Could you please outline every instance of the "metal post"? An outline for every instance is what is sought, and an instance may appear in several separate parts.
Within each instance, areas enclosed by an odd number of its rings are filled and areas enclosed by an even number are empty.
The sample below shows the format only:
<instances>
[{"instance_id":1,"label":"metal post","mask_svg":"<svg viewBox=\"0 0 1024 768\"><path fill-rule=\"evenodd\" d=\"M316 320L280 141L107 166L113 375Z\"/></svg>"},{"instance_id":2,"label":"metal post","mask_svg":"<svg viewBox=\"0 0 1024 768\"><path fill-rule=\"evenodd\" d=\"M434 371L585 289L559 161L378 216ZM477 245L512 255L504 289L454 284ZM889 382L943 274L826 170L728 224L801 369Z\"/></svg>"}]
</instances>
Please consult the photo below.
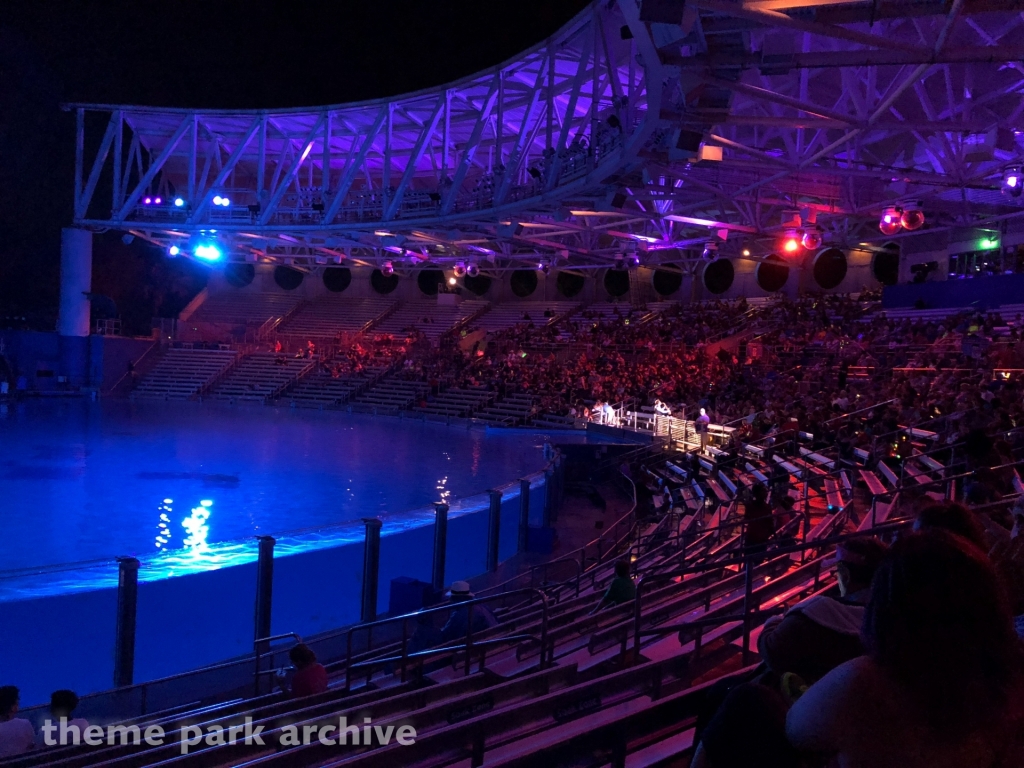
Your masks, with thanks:
<instances>
[{"instance_id":1,"label":"metal post","mask_svg":"<svg viewBox=\"0 0 1024 768\"><path fill-rule=\"evenodd\" d=\"M527 551L528 545L529 516L530 490L530 481L524 478L520 480L520 514L519 529L518 552L522 553Z\"/></svg>"},{"instance_id":2,"label":"metal post","mask_svg":"<svg viewBox=\"0 0 1024 768\"><path fill-rule=\"evenodd\" d=\"M749 664L750 627L748 615L753 585L753 559L749 556L745 559L744 566L745 573L744 578L743 621L743 637L742 664L745 666Z\"/></svg>"},{"instance_id":3,"label":"metal post","mask_svg":"<svg viewBox=\"0 0 1024 768\"><path fill-rule=\"evenodd\" d=\"M272 633L271 612L272 608L273 562L274 549L276 542L275 538L271 536L258 536L258 552L254 631L254 640L259 640L270 637ZM263 654L269 652L269 641L258 645L256 649L256 654Z\"/></svg>"},{"instance_id":4,"label":"metal post","mask_svg":"<svg viewBox=\"0 0 1024 768\"><path fill-rule=\"evenodd\" d=\"M555 504L553 482L554 484L554 471L549 468L544 470L545 484L545 498L541 524L545 527L550 527L553 516L553 508Z\"/></svg>"},{"instance_id":5,"label":"metal post","mask_svg":"<svg viewBox=\"0 0 1024 768\"><path fill-rule=\"evenodd\" d=\"M362 583L361 622L370 622L375 620L377 615L378 589L380 554L380 533L383 522L377 518L362 518L365 526L364 541L364 554Z\"/></svg>"},{"instance_id":6,"label":"metal post","mask_svg":"<svg viewBox=\"0 0 1024 768\"><path fill-rule=\"evenodd\" d=\"M115 644L114 672L113 683L114 687L122 687L132 685L133 681L138 591L138 570L141 564L137 558L125 557L118 560L119 566Z\"/></svg>"},{"instance_id":7,"label":"metal post","mask_svg":"<svg viewBox=\"0 0 1024 768\"><path fill-rule=\"evenodd\" d=\"M445 588L445 565L447 530L447 514L450 507L445 503L439 502L434 504L435 510L435 523L432 580L433 588L439 592Z\"/></svg>"},{"instance_id":8,"label":"metal post","mask_svg":"<svg viewBox=\"0 0 1024 768\"><path fill-rule=\"evenodd\" d=\"M490 501L486 558L486 571L491 572L497 571L499 560L499 547L500 525L502 491L498 490L489 490Z\"/></svg>"}]
</instances>

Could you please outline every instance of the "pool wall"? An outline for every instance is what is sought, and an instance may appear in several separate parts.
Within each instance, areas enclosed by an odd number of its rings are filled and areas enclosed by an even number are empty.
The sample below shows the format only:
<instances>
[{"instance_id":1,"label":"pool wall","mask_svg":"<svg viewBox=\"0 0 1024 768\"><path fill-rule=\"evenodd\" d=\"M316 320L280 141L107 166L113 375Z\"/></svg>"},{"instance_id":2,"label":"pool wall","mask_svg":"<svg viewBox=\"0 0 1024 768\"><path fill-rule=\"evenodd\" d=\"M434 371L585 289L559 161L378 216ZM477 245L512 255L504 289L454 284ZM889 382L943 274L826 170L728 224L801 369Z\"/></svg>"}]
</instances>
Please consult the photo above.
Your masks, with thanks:
<instances>
[{"instance_id":1,"label":"pool wall","mask_svg":"<svg viewBox=\"0 0 1024 768\"><path fill-rule=\"evenodd\" d=\"M134 681L138 684L247 654L253 651L256 563L250 563L139 583ZM56 689L71 688L81 695L108 689L112 684L117 595L116 587L0 603L0 683L20 686L23 707L41 703ZM294 632L304 637L359 622L364 542L359 538L340 545L274 557L272 633ZM385 524L382 530L377 611L387 612L391 579L402 576L431 581L434 528L425 514L416 525ZM484 573L488 520L487 495L480 495L454 505L448 523L445 581L465 579ZM520 505L519 483L503 490L498 557L504 561L517 552ZM530 525L540 525L547 491L543 473L531 475Z\"/></svg>"}]
</instances>

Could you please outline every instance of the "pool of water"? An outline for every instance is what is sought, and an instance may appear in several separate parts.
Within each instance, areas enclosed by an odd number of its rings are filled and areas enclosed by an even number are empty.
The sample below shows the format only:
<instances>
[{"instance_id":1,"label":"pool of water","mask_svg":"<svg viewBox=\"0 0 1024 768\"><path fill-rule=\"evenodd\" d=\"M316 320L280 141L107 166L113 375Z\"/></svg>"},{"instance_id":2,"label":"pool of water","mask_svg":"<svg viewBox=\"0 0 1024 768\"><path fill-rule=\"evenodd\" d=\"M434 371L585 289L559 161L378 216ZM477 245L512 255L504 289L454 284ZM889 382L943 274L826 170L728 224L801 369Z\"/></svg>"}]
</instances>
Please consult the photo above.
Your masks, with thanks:
<instances>
[{"instance_id":1,"label":"pool of water","mask_svg":"<svg viewBox=\"0 0 1024 768\"><path fill-rule=\"evenodd\" d=\"M430 502L445 498L457 512L460 500L542 468L544 433L470 430L416 421L282 408L242 408L203 403L145 403L64 401L26 401L0 415L0 574L131 555L147 560L142 578L155 578L230 564L233 551L250 560L254 534L285 535L299 549L330 545L333 526L345 541L362 534L359 525L340 525L366 517L383 517L386 526L422 524Z\"/></svg>"}]
</instances>

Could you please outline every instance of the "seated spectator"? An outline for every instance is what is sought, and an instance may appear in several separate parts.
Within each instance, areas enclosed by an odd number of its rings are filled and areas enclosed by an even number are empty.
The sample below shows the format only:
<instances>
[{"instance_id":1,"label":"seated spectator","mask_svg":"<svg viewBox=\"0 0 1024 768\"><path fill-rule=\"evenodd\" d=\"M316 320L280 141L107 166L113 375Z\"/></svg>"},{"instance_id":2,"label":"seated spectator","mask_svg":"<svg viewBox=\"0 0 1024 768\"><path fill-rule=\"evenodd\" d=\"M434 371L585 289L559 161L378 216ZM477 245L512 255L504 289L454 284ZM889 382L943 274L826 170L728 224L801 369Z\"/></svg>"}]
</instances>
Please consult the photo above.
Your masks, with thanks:
<instances>
[{"instance_id":1,"label":"seated spectator","mask_svg":"<svg viewBox=\"0 0 1024 768\"><path fill-rule=\"evenodd\" d=\"M905 768L986 768L1021 765L1018 740L1021 732L1020 653L1008 608L994 571L982 552L961 537L939 531L911 534L896 543L874 579L863 632L867 654L840 665L808 689L794 704L787 717L787 733L792 745L803 751L832 759L835 765Z\"/></svg>"},{"instance_id":2,"label":"seated spectator","mask_svg":"<svg viewBox=\"0 0 1024 768\"><path fill-rule=\"evenodd\" d=\"M928 505L918 513L913 526L914 530L919 532L942 530L962 537L983 551L988 551L988 545L984 528L973 512L959 503L953 502L946 502Z\"/></svg>"},{"instance_id":3,"label":"seated spectator","mask_svg":"<svg viewBox=\"0 0 1024 768\"><path fill-rule=\"evenodd\" d=\"M499 624L492 611L483 604L475 604L471 606L459 606L461 602L472 600L474 596L467 581L454 581L447 596L454 606L447 622L441 631L441 641L450 642L466 638L469 621L470 607L472 607L472 630L474 634Z\"/></svg>"},{"instance_id":4,"label":"seated spectator","mask_svg":"<svg viewBox=\"0 0 1024 768\"><path fill-rule=\"evenodd\" d=\"M89 723L85 718L72 718L72 714L79 704L79 698L74 691L63 689L51 693L50 712L50 721L59 728L62 721L67 721L68 728L77 728L79 734L83 734ZM45 735L41 729L36 738L36 747L50 746L45 743ZM51 741L56 741L59 737L59 731L51 735Z\"/></svg>"},{"instance_id":5,"label":"seated spectator","mask_svg":"<svg viewBox=\"0 0 1024 768\"><path fill-rule=\"evenodd\" d=\"M293 697L297 698L325 692L328 687L328 678L326 670L322 664L318 663L316 655L307 645L300 643L292 648L289 652L289 657L296 670L291 682L291 693Z\"/></svg>"},{"instance_id":6,"label":"seated spectator","mask_svg":"<svg viewBox=\"0 0 1024 768\"><path fill-rule=\"evenodd\" d=\"M875 538L850 539L838 545L832 560L836 568L840 597L816 596L802 602L781 617L773 617L766 622L758 639L758 648L768 669L777 674L794 673L807 683L814 682L840 664L863 653L860 634L873 576L889 549Z\"/></svg>"},{"instance_id":7,"label":"seated spectator","mask_svg":"<svg viewBox=\"0 0 1024 768\"><path fill-rule=\"evenodd\" d=\"M0 691L0 758L20 754L33 748L35 740L35 732L33 727L27 719L15 717L19 709L20 697L19 689L14 686L1 686Z\"/></svg>"},{"instance_id":8,"label":"seated spectator","mask_svg":"<svg viewBox=\"0 0 1024 768\"><path fill-rule=\"evenodd\" d=\"M636 590L635 585L630 575L630 565L628 561L623 559L616 562L614 566L614 576L597 606L591 611L591 615L609 606L623 604L631 601L635 598Z\"/></svg>"}]
</instances>

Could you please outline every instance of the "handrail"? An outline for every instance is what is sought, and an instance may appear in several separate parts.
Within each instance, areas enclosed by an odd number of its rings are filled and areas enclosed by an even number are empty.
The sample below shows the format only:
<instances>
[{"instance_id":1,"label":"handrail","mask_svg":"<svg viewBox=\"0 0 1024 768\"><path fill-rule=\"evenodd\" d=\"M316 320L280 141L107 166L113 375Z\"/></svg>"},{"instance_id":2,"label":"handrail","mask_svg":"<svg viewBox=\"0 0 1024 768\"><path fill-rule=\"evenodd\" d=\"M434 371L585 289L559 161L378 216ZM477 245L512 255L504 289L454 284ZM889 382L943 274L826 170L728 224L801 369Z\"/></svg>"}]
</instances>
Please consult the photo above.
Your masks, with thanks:
<instances>
[{"instance_id":1,"label":"handrail","mask_svg":"<svg viewBox=\"0 0 1024 768\"><path fill-rule=\"evenodd\" d=\"M830 419L822 423L823 426L839 420L845 419L857 414L887 405L898 400L898 398L891 398L891 399L855 410Z\"/></svg>"},{"instance_id":2,"label":"handrail","mask_svg":"<svg viewBox=\"0 0 1024 768\"><path fill-rule=\"evenodd\" d=\"M747 616L751 589L752 560L762 557L764 553L752 552L745 548L741 557L717 561L675 570L643 575L636 583L634 601L634 653L639 654L642 617L642 596L644 586L651 582L683 577L733 565L743 565L746 580L743 608L743 614ZM806 543L773 549L771 554L775 557L829 547L851 539L868 537L887 532L900 530L909 524L910 520L899 520L884 523L867 531L841 535L817 540L812 543ZM744 644L745 654L748 643L745 636ZM744 619L745 634L747 630L747 623Z\"/></svg>"},{"instance_id":3,"label":"handrail","mask_svg":"<svg viewBox=\"0 0 1024 768\"><path fill-rule=\"evenodd\" d=\"M402 629L402 673L404 681L405 662L408 658L408 647L407 622L411 619L445 611L449 612L463 607L467 608L466 643L452 647L456 651L464 647L466 654L466 674L469 673L471 654L473 647L473 606L521 594L539 595L541 606L540 668L544 670L547 666L548 604L547 596L542 590L531 588L525 588L486 597L479 597L446 604L403 615L355 625L349 628L346 633L345 690L350 692L352 679L352 638L356 631L367 631L367 652L370 652L373 628L401 623ZM368 666L367 661L360 666Z\"/></svg>"},{"instance_id":4,"label":"handrail","mask_svg":"<svg viewBox=\"0 0 1024 768\"><path fill-rule=\"evenodd\" d=\"M598 554L596 565L602 564L602 548L601 544L610 533L618 529L625 520L635 515L637 504L635 483L623 474L622 476L633 486L633 504L628 512L622 516L609 528L604 529L601 535L573 551L556 559L534 566L528 571L519 574L505 581L482 590L478 594L491 593L517 581L526 576L532 577L535 570L562 561L579 556L579 561L583 564L577 571L576 592L578 596L579 586L583 574L588 570L585 566L586 552L589 547L597 544ZM623 539L619 538L609 551L613 551ZM556 589L561 589L568 581L561 584L551 585ZM632 533L633 526L630 526L627 536Z\"/></svg>"}]
</instances>

